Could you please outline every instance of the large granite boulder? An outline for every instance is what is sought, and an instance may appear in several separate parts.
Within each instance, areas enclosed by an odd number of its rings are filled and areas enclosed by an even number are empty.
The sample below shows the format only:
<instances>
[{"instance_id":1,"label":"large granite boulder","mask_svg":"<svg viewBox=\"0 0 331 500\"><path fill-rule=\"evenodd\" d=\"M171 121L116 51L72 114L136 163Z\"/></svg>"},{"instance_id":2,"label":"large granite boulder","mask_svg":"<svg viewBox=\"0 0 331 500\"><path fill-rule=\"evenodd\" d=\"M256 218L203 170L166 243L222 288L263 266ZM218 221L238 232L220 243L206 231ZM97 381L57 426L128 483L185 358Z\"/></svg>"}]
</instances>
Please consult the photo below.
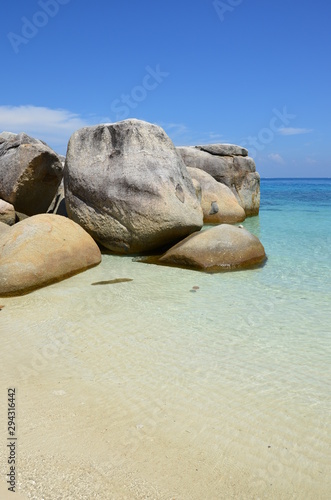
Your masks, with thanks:
<instances>
[{"instance_id":1,"label":"large granite boulder","mask_svg":"<svg viewBox=\"0 0 331 500\"><path fill-rule=\"evenodd\" d=\"M68 216L83 227L97 241L107 248L118 253L137 253L151 250L181 239L202 227L203 221L202 211L191 179L183 162L170 139L160 127L146 122L131 119L111 124L106 124L80 129L71 136L68 146L64 174L65 197Z\"/></svg>"},{"instance_id":2,"label":"large granite boulder","mask_svg":"<svg viewBox=\"0 0 331 500\"><path fill-rule=\"evenodd\" d=\"M201 188L201 205L203 210L204 222L208 224L230 223L235 223L243 221L245 218L245 212L233 193L227 186L215 180L212 176L200 169L187 167L187 169L193 180L197 181Z\"/></svg>"},{"instance_id":3,"label":"large granite boulder","mask_svg":"<svg viewBox=\"0 0 331 500\"><path fill-rule=\"evenodd\" d=\"M43 142L30 137L23 133L17 135L6 132L0 135L0 198L14 205L16 210L24 213L28 215L32 215L45 212L52 201L62 178L63 168L62 164L57 154Z\"/></svg>"},{"instance_id":4,"label":"large granite boulder","mask_svg":"<svg viewBox=\"0 0 331 500\"><path fill-rule=\"evenodd\" d=\"M231 145L211 144L213 145L185 147L178 147L177 150L183 159L186 166L200 169L210 174L215 180L224 184L232 190L236 197L240 205L244 208L246 215L256 215L259 213L260 199L260 177L256 170L255 163L253 159L247 156L247 150L239 146Z\"/></svg>"},{"instance_id":5,"label":"large granite boulder","mask_svg":"<svg viewBox=\"0 0 331 500\"><path fill-rule=\"evenodd\" d=\"M15 224L16 220L16 218L15 209L13 205L5 201L0 199L0 222L2 222L11 226L11 225Z\"/></svg>"},{"instance_id":6,"label":"large granite boulder","mask_svg":"<svg viewBox=\"0 0 331 500\"><path fill-rule=\"evenodd\" d=\"M0 241L0 296L20 295L49 284L58 281L85 270L100 263L101 255L99 248L92 238L79 225L68 219L54 214L40 214L28 218L16 224L1 234Z\"/></svg>"},{"instance_id":7,"label":"large granite boulder","mask_svg":"<svg viewBox=\"0 0 331 500\"><path fill-rule=\"evenodd\" d=\"M226 224L222 224L213 228L195 233L191 235L171 248L159 258L152 258L150 262L200 270L209 272L213 272L253 267L262 263L266 259L265 250L259 239L244 228Z\"/></svg>"}]
</instances>

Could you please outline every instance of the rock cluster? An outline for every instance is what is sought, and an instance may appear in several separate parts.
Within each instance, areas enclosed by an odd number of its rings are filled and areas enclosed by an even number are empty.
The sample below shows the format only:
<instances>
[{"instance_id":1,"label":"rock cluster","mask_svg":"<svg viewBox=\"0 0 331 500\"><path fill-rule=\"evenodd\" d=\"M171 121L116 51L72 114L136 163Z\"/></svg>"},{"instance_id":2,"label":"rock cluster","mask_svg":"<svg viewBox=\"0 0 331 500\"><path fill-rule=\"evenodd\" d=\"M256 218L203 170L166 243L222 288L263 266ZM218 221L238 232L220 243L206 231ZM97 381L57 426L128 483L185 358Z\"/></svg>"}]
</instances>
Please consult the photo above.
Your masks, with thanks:
<instances>
[{"instance_id":1,"label":"rock cluster","mask_svg":"<svg viewBox=\"0 0 331 500\"><path fill-rule=\"evenodd\" d=\"M234 193L239 203L243 208L247 216L258 215L260 203L260 177L256 170L255 162L252 158L248 157L248 151L240 146L224 144L211 144L188 147L178 147L177 149L183 159L186 166L200 169L211 175L215 180L228 186Z\"/></svg>"},{"instance_id":2,"label":"rock cluster","mask_svg":"<svg viewBox=\"0 0 331 500\"><path fill-rule=\"evenodd\" d=\"M247 215L257 214L259 209L259 178L254 162L243 147L223 144L176 148L163 129L155 125L135 119L83 128L71 135L66 158L58 155L43 142L26 135L7 132L0 133L0 296L22 294L72 275L100 263L101 255L97 243L118 254L143 254L173 245L166 253L154 259L155 263L180 266L209 271L253 266L264 261L265 254L262 244L246 230L227 225L243 221ZM217 225L214 229L200 231L204 223Z\"/></svg>"}]
</instances>

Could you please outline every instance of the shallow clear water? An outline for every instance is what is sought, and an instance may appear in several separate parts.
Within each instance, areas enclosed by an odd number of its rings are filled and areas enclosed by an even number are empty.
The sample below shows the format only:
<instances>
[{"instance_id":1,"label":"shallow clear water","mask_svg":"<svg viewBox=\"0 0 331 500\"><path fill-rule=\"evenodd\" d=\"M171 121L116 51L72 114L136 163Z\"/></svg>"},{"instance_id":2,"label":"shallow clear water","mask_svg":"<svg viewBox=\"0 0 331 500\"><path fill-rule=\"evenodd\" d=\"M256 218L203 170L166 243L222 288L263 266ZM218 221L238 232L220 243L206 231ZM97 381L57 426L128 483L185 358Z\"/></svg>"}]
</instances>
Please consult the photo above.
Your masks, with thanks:
<instances>
[{"instance_id":1,"label":"shallow clear water","mask_svg":"<svg viewBox=\"0 0 331 500\"><path fill-rule=\"evenodd\" d=\"M122 468L126 492L100 498L329 498L331 381L330 319L331 278L331 180L262 180L260 216L245 220L243 225L260 238L269 258L263 269L209 275L193 271L143 264L126 257L104 255L102 265L87 272L24 297L0 300L5 306L0 316L5 361L0 369L2 385L18 385L25 413L21 416L22 442L22 489L41 499L27 483L31 474L30 454L36 453L35 437L39 434L38 452L47 464L47 449L53 446L52 457L65 456L64 445L59 436L64 425L64 415L68 408L76 408L73 419L77 423L69 436L77 443L68 459L73 463L85 464L87 435L93 427L94 437L90 444L96 451L90 460L99 471L108 464L103 477L109 476L115 462ZM50 461L39 489L51 499L59 481ZM41 431L30 425L30 439L26 428L35 417L36 405L44 410L42 421L48 430ZM130 277L133 281L110 285L90 286L92 282ZM111 438L106 445L100 434L106 422ZM54 415L51 419L46 410L54 404ZM76 426L87 431L81 436ZM62 403L58 409L56 401L60 396ZM31 395L31 386L40 388Z\"/></svg>"}]
</instances>

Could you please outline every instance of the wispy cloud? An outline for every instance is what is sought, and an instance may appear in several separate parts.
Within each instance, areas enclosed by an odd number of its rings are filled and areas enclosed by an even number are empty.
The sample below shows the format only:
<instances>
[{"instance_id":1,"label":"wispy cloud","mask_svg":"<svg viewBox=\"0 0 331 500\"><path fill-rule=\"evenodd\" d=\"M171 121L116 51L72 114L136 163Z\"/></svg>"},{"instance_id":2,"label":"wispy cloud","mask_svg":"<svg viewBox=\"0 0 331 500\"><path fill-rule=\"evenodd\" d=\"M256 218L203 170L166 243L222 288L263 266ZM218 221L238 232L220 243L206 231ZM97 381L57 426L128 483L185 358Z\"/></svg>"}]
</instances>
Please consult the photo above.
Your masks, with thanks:
<instances>
[{"instance_id":1,"label":"wispy cloud","mask_svg":"<svg viewBox=\"0 0 331 500\"><path fill-rule=\"evenodd\" d=\"M91 124L93 120L85 119L79 115L64 109L53 109L29 105L22 106L0 106L0 131L4 130L16 133L24 132L36 138L42 139L52 147L60 152L64 152L71 134L76 130L80 128Z\"/></svg>"},{"instance_id":2,"label":"wispy cloud","mask_svg":"<svg viewBox=\"0 0 331 500\"><path fill-rule=\"evenodd\" d=\"M176 145L186 146L193 145L213 143L221 143L232 142L222 134L214 132L203 132L190 129L188 126L182 123L171 123L159 122L158 125L162 127Z\"/></svg>"},{"instance_id":3,"label":"wispy cloud","mask_svg":"<svg viewBox=\"0 0 331 500\"><path fill-rule=\"evenodd\" d=\"M20 106L0 106L0 131L7 131L17 133L24 132L31 136L44 141L59 153L65 154L69 139L73 132L80 128L101 123L110 123L112 120L107 116L83 116L65 109L53 109L45 107L40 107L32 105L22 105ZM221 134L214 132L202 132L191 129L183 123L168 122L170 123L160 122L157 124L162 127L176 145L192 145L222 142L232 142Z\"/></svg>"},{"instance_id":4,"label":"wispy cloud","mask_svg":"<svg viewBox=\"0 0 331 500\"><path fill-rule=\"evenodd\" d=\"M307 157L306 159L306 163L310 165L315 165L317 162L318 161L310 157Z\"/></svg>"},{"instance_id":5,"label":"wispy cloud","mask_svg":"<svg viewBox=\"0 0 331 500\"><path fill-rule=\"evenodd\" d=\"M181 123L169 123L159 122L158 125L164 129L169 136L174 140L182 138L185 135L189 133L189 130L187 126Z\"/></svg>"},{"instance_id":6,"label":"wispy cloud","mask_svg":"<svg viewBox=\"0 0 331 500\"><path fill-rule=\"evenodd\" d=\"M176 146L177 145L193 145L198 144L197 140L193 138L196 135L189 127L182 123L172 123L158 122L158 125L164 129Z\"/></svg>"},{"instance_id":7,"label":"wispy cloud","mask_svg":"<svg viewBox=\"0 0 331 500\"><path fill-rule=\"evenodd\" d=\"M279 129L278 130L279 134L286 136L293 135L298 135L310 133L313 131L312 129L302 128L283 127Z\"/></svg>"},{"instance_id":8,"label":"wispy cloud","mask_svg":"<svg viewBox=\"0 0 331 500\"><path fill-rule=\"evenodd\" d=\"M268 158L274 162L278 163L283 165L285 163L283 158L280 154L276 153L272 153L268 155Z\"/></svg>"}]
</instances>

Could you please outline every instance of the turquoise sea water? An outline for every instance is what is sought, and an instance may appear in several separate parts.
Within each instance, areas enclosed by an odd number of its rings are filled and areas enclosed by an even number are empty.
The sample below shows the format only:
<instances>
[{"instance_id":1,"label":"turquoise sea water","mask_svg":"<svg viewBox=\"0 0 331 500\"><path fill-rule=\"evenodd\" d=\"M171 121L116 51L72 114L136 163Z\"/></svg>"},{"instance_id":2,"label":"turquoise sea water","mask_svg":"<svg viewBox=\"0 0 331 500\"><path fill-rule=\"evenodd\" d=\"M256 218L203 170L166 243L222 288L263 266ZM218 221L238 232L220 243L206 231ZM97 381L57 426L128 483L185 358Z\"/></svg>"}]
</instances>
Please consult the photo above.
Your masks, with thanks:
<instances>
[{"instance_id":1,"label":"turquoise sea water","mask_svg":"<svg viewBox=\"0 0 331 500\"><path fill-rule=\"evenodd\" d=\"M100 466L97 452L87 465L83 451L79 452L80 439L73 426L70 431L76 435L70 463L102 470L107 477L112 469L114 455L128 475L134 473L146 490L113 498L214 499L237 498L328 499L330 494L331 332L331 179L263 179L261 183L261 211L258 217L249 218L242 224L261 239L269 259L264 267L252 270L215 274L143 264L126 257L104 255L100 266L24 297L1 300L5 307L1 313L5 362L0 370L1 380L21 386L22 400L30 385L38 384L39 392L28 395L27 410L45 404L52 408L52 394L63 395L62 412L74 406L78 392L89 403L89 394L99 394L93 401L93 418L106 420L111 433L109 448ZM37 428L29 440L21 439L22 485L28 488L31 475L30 455L37 441L45 479L39 486L40 498L63 480L53 468L46 446ZM101 286L90 286L93 282L129 277L133 281ZM82 416L78 427L90 430L92 416ZM103 425L95 424L91 450L96 448L95 442ZM57 453L61 454L61 444L54 435L51 443L57 443ZM102 479L90 473L93 487Z\"/></svg>"}]
</instances>

